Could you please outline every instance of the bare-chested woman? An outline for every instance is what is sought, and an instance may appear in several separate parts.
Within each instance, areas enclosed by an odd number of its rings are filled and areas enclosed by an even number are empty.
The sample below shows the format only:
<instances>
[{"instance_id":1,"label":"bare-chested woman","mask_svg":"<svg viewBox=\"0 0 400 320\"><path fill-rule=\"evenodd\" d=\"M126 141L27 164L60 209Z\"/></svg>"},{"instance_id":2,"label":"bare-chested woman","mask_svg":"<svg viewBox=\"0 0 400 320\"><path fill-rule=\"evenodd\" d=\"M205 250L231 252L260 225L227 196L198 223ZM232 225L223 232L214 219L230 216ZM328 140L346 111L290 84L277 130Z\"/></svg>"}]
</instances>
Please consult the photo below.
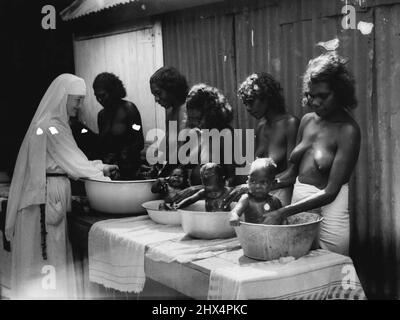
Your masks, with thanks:
<instances>
[{"instance_id":1,"label":"bare-chested woman","mask_svg":"<svg viewBox=\"0 0 400 320\"><path fill-rule=\"evenodd\" d=\"M99 138L98 157L106 163L117 164L120 169L120 180L132 180L136 179L136 173L141 163L140 153L144 146L144 142L141 115L136 105L129 101L123 99L126 95L126 91L122 82L115 74L104 72L96 76L93 85L94 95L103 108L98 115Z\"/></svg>"},{"instance_id":2,"label":"bare-chested woman","mask_svg":"<svg viewBox=\"0 0 400 320\"><path fill-rule=\"evenodd\" d=\"M357 104L353 77L345 65L345 60L332 51L311 60L305 73L303 83L304 105L310 106L313 112L305 114L301 121L297 138L297 144L290 157L291 166L279 176L281 186L294 185L292 204L270 213L263 223L270 224L278 224L287 217L298 213L319 208L324 219L321 224L319 239L319 246L324 249L348 255L350 232L350 228L348 208L348 182L356 164L360 148L360 128L350 112Z\"/></svg>"},{"instance_id":3,"label":"bare-chested woman","mask_svg":"<svg viewBox=\"0 0 400 320\"><path fill-rule=\"evenodd\" d=\"M241 85L238 91L238 95L251 115L260 121L256 129L255 154L255 158L263 158L267 157L272 158L277 165L277 172L280 173L287 169L289 157L296 143L296 137L299 124L299 120L295 116L288 114L286 110L281 86L269 73L257 73L249 76ZM290 204L292 193L292 186L283 187L270 192L279 199L284 206ZM229 198L235 198L235 200L242 194L247 192L247 185L242 185L237 187Z\"/></svg>"},{"instance_id":4,"label":"bare-chested woman","mask_svg":"<svg viewBox=\"0 0 400 320\"><path fill-rule=\"evenodd\" d=\"M200 172L202 164L212 161L213 157L217 156L227 186L231 187L235 181L235 164L225 158L226 154L224 148L233 151L233 146L221 142L219 149L214 147L211 139L207 137L207 134L202 134L207 130L215 130L220 133L232 133L233 130L230 124L233 117L233 113L232 108L221 91L214 87L201 83L193 86L189 92L186 100L187 114L187 127L195 130L198 135L198 147L191 151L193 156L199 160L198 164L187 165L191 169L190 180L191 187L185 189L180 192L174 197L173 201L177 203L191 196L203 188L201 176Z\"/></svg>"}]
</instances>

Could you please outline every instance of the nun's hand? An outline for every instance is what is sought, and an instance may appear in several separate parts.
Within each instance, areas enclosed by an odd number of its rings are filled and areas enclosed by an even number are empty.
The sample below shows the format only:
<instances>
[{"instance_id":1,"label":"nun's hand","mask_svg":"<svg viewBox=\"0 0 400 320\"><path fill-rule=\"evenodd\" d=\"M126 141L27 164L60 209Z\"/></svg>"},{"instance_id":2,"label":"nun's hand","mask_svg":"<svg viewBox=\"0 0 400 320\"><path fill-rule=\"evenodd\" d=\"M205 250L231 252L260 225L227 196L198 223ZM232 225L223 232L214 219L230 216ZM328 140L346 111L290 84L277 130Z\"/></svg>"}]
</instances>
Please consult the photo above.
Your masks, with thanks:
<instances>
[{"instance_id":1,"label":"nun's hand","mask_svg":"<svg viewBox=\"0 0 400 320\"><path fill-rule=\"evenodd\" d=\"M119 167L116 165L108 165L106 164L103 169L103 173L104 175L109 177L113 179L115 179L119 177Z\"/></svg>"},{"instance_id":2,"label":"nun's hand","mask_svg":"<svg viewBox=\"0 0 400 320\"><path fill-rule=\"evenodd\" d=\"M232 202L237 202L243 194L247 193L248 192L248 188L247 184L241 184L243 185L239 185L234 188L223 201L223 208L225 209L229 209Z\"/></svg>"}]
</instances>

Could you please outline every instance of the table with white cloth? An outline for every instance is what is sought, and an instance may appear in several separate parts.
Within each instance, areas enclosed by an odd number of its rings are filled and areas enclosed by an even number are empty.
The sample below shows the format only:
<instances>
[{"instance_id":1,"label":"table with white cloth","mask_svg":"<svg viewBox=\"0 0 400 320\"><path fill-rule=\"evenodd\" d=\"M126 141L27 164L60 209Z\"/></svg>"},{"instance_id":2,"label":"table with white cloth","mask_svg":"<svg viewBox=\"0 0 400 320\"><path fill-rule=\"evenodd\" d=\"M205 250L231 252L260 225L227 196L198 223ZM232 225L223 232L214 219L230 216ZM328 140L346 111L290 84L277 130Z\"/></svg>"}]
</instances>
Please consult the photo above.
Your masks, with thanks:
<instances>
[{"instance_id":1,"label":"table with white cloth","mask_svg":"<svg viewBox=\"0 0 400 320\"><path fill-rule=\"evenodd\" d=\"M91 281L119 291L140 293L147 279L152 279L181 293L186 296L196 299L342 299L352 299L357 300L366 298L351 258L323 250L316 250L298 259L287 257L272 261L257 261L244 256L238 238L209 240L194 239L186 235L180 227L156 224L146 216L105 220L94 223L89 232L88 242L89 256L89 277Z\"/></svg>"}]
</instances>

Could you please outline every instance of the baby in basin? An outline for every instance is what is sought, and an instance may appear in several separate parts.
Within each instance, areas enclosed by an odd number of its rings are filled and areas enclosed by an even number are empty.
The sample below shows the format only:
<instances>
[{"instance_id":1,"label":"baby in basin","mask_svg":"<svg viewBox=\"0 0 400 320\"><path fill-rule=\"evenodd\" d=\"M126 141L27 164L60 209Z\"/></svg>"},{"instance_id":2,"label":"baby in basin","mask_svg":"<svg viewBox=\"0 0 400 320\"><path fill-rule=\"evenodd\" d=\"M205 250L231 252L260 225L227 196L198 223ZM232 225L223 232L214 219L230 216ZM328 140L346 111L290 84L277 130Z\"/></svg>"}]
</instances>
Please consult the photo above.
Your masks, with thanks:
<instances>
[{"instance_id":1,"label":"baby in basin","mask_svg":"<svg viewBox=\"0 0 400 320\"><path fill-rule=\"evenodd\" d=\"M269 194L275 182L276 169L277 167L274 161L270 158L258 158L251 165L250 171L247 182L249 190L247 194L242 195L240 199L231 212L230 220L230 224L237 227L240 223L240 217L244 212L244 221L251 223L258 223L262 224L268 212L276 210L282 207L282 205L279 199Z\"/></svg>"},{"instance_id":2,"label":"baby in basin","mask_svg":"<svg viewBox=\"0 0 400 320\"><path fill-rule=\"evenodd\" d=\"M169 176L165 178L158 178L152 186L151 191L154 193L160 193L164 200L164 203L160 203L159 210L175 210L173 206L173 199L176 194L182 190L188 187L188 174L184 167L179 166L174 168Z\"/></svg>"},{"instance_id":3,"label":"baby in basin","mask_svg":"<svg viewBox=\"0 0 400 320\"><path fill-rule=\"evenodd\" d=\"M207 212L224 211L223 206L223 201L227 195L228 195L232 188L227 187L226 185L222 167L218 164L214 163L208 163L201 166L200 173L201 179L203 186L198 192L176 204L175 207L177 209L186 207L200 200L205 199L205 208Z\"/></svg>"}]
</instances>

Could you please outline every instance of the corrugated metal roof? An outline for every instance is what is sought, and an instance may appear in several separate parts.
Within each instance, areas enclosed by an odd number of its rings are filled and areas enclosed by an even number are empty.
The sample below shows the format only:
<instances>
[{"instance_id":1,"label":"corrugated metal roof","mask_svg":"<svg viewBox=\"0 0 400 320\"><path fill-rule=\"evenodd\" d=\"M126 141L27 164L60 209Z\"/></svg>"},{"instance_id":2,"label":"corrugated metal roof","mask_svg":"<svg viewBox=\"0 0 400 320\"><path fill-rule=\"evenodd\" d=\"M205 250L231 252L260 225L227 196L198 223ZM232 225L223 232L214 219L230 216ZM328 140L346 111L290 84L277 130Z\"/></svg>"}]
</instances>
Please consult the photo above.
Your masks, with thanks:
<instances>
[{"instance_id":1,"label":"corrugated metal roof","mask_svg":"<svg viewBox=\"0 0 400 320\"><path fill-rule=\"evenodd\" d=\"M108 9L119 7L126 6L129 11L129 17L132 19L140 17L149 16L196 6L200 6L212 3L221 2L225 0L75 0L72 4L61 12L61 16L64 21L72 20ZM128 4L132 4L128 8Z\"/></svg>"},{"instance_id":2,"label":"corrugated metal roof","mask_svg":"<svg viewBox=\"0 0 400 320\"><path fill-rule=\"evenodd\" d=\"M139 1L137 0L75 0L72 4L61 12L62 19L66 21L78 18L86 15L104 10L109 8L118 6L126 4L132 2Z\"/></svg>"}]
</instances>

